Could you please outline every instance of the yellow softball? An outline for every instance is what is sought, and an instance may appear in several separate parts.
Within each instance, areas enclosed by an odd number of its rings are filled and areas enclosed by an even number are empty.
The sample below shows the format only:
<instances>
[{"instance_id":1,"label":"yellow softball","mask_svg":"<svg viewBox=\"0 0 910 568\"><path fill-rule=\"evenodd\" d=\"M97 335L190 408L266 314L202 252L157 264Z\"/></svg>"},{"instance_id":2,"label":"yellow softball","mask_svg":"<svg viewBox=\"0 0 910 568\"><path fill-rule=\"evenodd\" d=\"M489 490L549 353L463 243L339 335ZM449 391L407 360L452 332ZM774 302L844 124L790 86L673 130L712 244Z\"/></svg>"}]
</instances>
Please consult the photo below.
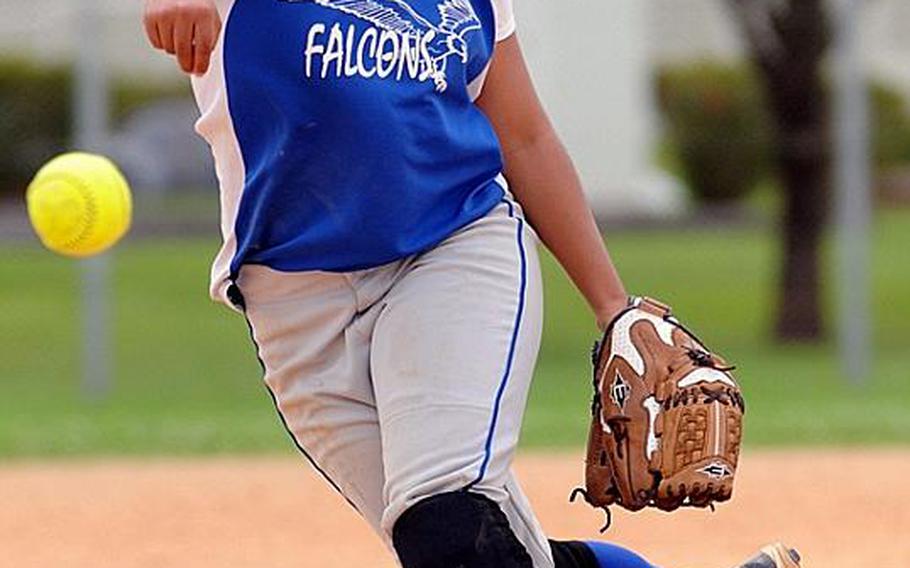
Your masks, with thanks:
<instances>
[{"instance_id":1,"label":"yellow softball","mask_svg":"<svg viewBox=\"0 0 910 568\"><path fill-rule=\"evenodd\" d=\"M132 200L128 183L116 165L104 156L75 152L56 157L41 168L28 188L26 196L29 216L34 229L44 245L54 252L73 257L87 257L104 251L116 243L129 229L132 213Z\"/></svg>"}]
</instances>

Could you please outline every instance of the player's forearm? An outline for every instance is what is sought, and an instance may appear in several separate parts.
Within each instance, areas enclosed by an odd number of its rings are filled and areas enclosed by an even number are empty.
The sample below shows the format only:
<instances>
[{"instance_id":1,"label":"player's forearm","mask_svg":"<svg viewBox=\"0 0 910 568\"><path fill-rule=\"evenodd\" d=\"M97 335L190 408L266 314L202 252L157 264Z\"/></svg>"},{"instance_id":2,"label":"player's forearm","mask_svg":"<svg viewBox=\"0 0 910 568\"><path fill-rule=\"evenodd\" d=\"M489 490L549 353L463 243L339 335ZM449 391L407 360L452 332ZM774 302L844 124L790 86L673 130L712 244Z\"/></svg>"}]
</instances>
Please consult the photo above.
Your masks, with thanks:
<instances>
[{"instance_id":1,"label":"player's forearm","mask_svg":"<svg viewBox=\"0 0 910 568\"><path fill-rule=\"evenodd\" d=\"M627 304L627 293L613 264L584 195L578 175L566 151L552 129L547 129L528 144L512 149L505 154L506 174L513 192L519 200L528 218L547 247L554 255L590 305L600 325L604 325Z\"/></svg>"}]
</instances>

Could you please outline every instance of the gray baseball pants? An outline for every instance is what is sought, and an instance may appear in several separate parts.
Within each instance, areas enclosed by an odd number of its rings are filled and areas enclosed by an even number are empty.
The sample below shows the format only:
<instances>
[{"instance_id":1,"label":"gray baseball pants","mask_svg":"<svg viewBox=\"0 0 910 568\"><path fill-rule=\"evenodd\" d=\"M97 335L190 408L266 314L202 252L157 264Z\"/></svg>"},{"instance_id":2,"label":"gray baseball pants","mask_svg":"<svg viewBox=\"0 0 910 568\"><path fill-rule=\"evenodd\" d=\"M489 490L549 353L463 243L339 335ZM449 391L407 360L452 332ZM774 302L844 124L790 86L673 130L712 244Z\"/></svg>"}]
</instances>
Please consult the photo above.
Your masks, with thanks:
<instances>
[{"instance_id":1,"label":"gray baseball pants","mask_svg":"<svg viewBox=\"0 0 910 568\"><path fill-rule=\"evenodd\" d=\"M396 519L422 498L467 488L498 502L538 568L553 568L550 546L511 470L540 339L542 312L542 294L536 235L523 218L519 206L507 197L484 217L463 228L429 251L380 267L345 273L323 272L280 272L261 266L244 266L236 280L265 372L265 380L285 424L297 444L329 482L352 504L388 545Z\"/></svg>"}]
</instances>

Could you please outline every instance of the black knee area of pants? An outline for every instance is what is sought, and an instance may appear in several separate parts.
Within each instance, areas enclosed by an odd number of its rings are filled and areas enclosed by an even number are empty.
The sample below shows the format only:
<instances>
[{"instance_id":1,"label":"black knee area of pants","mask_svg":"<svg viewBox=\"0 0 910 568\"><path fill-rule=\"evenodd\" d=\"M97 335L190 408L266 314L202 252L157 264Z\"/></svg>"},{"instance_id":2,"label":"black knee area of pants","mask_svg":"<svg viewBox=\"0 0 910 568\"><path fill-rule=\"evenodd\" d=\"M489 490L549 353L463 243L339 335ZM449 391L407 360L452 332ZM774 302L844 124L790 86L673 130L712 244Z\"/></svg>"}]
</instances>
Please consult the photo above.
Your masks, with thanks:
<instances>
[{"instance_id":1,"label":"black knee area of pants","mask_svg":"<svg viewBox=\"0 0 910 568\"><path fill-rule=\"evenodd\" d=\"M395 524L393 531L393 545L404 568L533 568L531 557L512 531L507 518L499 506L487 497L466 491L439 494L419 502L404 513Z\"/></svg>"},{"instance_id":2,"label":"black knee area of pants","mask_svg":"<svg viewBox=\"0 0 910 568\"><path fill-rule=\"evenodd\" d=\"M558 541L550 540L550 544L555 566L557 568L600 568L600 565L596 557L589 547L582 542L574 541Z\"/></svg>"}]
</instances>

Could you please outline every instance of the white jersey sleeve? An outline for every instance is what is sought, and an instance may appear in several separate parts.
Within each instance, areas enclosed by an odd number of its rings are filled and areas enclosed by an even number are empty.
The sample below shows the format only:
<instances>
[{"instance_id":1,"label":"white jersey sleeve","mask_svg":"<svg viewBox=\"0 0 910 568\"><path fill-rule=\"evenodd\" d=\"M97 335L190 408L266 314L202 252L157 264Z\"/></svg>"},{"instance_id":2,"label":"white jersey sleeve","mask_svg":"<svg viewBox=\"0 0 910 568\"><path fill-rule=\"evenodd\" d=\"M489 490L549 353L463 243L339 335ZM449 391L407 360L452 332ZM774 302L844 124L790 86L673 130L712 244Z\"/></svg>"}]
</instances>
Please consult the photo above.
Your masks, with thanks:
<instances>
[{"instance_id":1,"label":"white jersey sleeve","mask_svg":"<svg viewBox=\"0 0 910 568\"><path fill-rule=\"evenodd\" d=\"M495 40L498 42L504 40L513 35L516 29L516 21L513 6L513 0L492 0L492 4L494 11L496 26L496 35Z\"/></svg>"}]
</instances>

